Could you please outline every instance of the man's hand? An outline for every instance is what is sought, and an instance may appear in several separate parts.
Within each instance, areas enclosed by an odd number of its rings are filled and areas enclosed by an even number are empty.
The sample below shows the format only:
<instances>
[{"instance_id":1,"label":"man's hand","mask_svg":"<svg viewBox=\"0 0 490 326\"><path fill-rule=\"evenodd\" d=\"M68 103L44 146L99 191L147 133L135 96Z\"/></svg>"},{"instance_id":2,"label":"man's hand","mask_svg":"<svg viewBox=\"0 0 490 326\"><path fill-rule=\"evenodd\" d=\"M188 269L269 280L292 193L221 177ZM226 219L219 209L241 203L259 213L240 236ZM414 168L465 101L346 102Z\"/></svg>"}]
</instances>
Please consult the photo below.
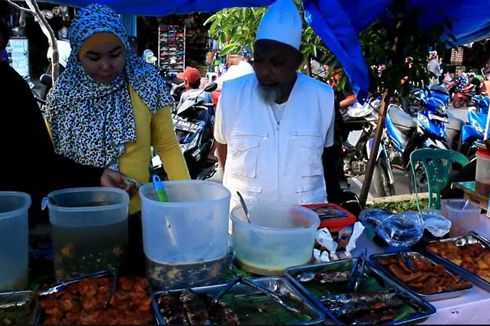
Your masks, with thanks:
<instances>
[{"instance_id":1,"label":"man's hand","mask_svg":"<svg viewBox=\"0 0 490 326\"><path fill-rule=\"evenodd\" d=\"M134 192L130 189L135 187L130 184L125 183L126 178L127 177L123 174L117 171L109 169L105 169L100 179L101 186L108 187L116 187L124 190L131 193Z\"/></svg>"}]
</instances>

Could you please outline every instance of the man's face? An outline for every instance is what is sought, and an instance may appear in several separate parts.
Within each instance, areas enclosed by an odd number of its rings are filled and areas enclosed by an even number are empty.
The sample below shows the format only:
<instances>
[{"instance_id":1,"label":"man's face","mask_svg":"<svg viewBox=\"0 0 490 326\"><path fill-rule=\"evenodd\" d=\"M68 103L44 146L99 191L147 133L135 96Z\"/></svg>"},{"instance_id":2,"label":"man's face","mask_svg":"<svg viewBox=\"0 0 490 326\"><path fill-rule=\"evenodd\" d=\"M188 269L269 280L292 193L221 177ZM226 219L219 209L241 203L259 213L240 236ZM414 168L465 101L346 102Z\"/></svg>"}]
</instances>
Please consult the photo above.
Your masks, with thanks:
<instances>
[{"instance_id":1,"label":"man's face","mask_svg":"<svg viewBox=\"0 0 490 326\"><path fill-rule=\"evenodd\" d=\"M295 77L297 68L301 60L299 53L293 48L280 42L269 40L260 40L255 43L254 60L253 67L262 92L265 97L272 97L268 100L274 100L274 97L280 95L280 86L288 83Z\"/></svg>"},{"instance_id":2,"label":"man's face","mask_svg":"<svg viewBox=\"0 0 490 326\"><path fill-rule=\"evenodd\" d=\"M124 67L126 59L126 50L119 42L108 42L103 44L95 45L84 54L79 57L81 63L86 73L97 81L106 84L111 83L122 71Z\"/></svg>"}]
</instances>

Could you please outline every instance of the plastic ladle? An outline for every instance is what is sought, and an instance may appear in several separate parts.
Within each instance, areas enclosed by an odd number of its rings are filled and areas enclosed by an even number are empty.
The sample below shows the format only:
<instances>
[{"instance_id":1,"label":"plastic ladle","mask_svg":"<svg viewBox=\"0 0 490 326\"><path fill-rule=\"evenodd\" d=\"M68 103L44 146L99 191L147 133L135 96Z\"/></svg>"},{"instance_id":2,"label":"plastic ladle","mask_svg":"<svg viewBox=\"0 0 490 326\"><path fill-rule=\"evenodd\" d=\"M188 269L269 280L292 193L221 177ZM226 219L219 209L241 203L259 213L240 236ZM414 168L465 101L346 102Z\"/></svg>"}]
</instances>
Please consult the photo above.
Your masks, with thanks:
<instances>
[{"instance_id":1,"label":"plastic ladle","mask_svg":"<svg viewBox=\"0 0 490 326\"><path fill-rule=\"evenodd\" d=\"M237 193L237 194L239 197L240 202L243 209L245 213L246 218L249 224L251 224L251 220L250 218L248 209L244 200L242 196L238 190Z\"/></svg>"}]
</instances>

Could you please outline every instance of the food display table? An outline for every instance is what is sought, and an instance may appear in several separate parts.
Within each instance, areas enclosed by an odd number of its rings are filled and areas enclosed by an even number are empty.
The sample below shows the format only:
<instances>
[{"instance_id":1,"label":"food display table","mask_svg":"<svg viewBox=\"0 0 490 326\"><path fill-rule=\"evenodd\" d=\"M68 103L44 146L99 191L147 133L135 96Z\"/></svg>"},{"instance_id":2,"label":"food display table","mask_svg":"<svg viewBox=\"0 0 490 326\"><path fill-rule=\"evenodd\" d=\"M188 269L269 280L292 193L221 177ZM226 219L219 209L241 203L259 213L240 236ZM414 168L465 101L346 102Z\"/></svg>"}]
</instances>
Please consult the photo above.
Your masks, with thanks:
<instances>
[{"instance_id":1,"label":"food display table","mask_svg":"<svg viewBox=\"0 0 490 326\"><path fill-rule=\"evenodd\" d=\"M427 319L424 323L429 324L490 324L490 293L474 284L473 289L468 293L460 297L449 299L429 302L438 310L435 315ZM357 256L366 247L369 255L384 252L383 248L377 245L367 238L365 234L358 240L356 249L353 256ZM475 231L489 239L490 237L490 220L483 213L480 217L479 226Z\"/></svg>"}]
</instances>

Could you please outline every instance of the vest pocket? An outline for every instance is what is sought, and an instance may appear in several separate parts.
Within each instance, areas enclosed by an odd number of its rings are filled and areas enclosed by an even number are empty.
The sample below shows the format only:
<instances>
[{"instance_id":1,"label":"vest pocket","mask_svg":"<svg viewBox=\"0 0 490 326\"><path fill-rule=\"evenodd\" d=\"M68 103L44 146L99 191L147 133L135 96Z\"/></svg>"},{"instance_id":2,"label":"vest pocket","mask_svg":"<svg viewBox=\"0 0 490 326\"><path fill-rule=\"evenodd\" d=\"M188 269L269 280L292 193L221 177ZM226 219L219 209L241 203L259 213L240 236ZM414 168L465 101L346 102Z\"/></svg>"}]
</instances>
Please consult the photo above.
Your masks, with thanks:
<instances>
[{"instance_id":1,"label":"vest pocket","mask_svg":"<svg viewBox=\"0 0 490 326\"><path fill-rule=\"evenodd\" d=\"M312 179L310 180L304 180L304 183L298 186L296 190L299 202L302 204L320 203L326 201L326 193L324 185L323 177L319 176L315 176L310 178L303 178L306 179Z\"/></svg>"},{"instance_id":2,"label":"vest pocket","mask_svg":"<svg viewBox=\"0 0 490 326\"><path fill-rule=\"evenodd\" d=\"M260 140L258 136L252 138L236 137L231 137L229 144L229 162L227 159L227 167L232 175L255 178L257 173L257 163L260 145Z\"/></svg>"},{"instance_id":3,"label":"vest pocket","mask_svg":"<svg viewBox=\"0 0 490 326\"><path fill-rule=\"evenodd\" d=\"M323 137L316 135L304 135L298 134L292 136L293 141L298 158L297 172L301 177L322 176L323 174L323 169L322 165L321 156L323 152Z\"/></svg>"}]
</instances>

